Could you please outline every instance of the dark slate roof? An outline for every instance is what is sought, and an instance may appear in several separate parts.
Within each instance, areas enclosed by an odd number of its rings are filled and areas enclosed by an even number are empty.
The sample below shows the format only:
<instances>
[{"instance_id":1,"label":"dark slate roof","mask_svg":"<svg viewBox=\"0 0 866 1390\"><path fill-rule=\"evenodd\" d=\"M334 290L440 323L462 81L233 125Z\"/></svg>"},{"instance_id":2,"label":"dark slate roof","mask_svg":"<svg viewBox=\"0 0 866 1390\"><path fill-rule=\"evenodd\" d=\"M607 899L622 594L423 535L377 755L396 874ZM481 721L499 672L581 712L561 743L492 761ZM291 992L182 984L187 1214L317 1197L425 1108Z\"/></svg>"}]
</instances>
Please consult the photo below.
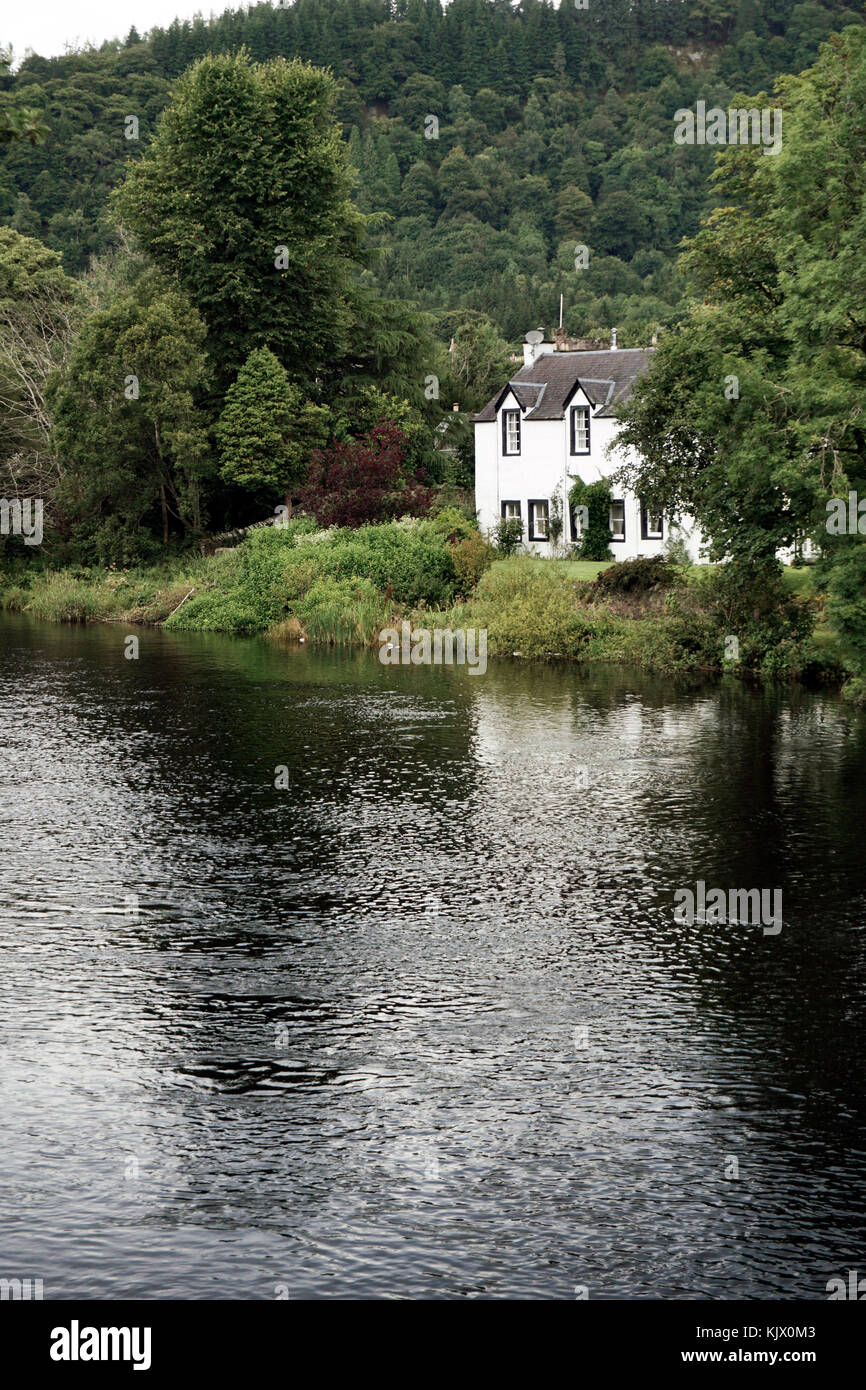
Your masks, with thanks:
<instances>
[{"instance_id":1,"label":"dark slate roof","mask_svg":"<svg viewBox=\"0 0 866 1390\"><path fill-rule=\"evenodd\" d=\"M545 387L543 383L529 382L516 379L508 383L508 387L517 399L522 410L527 411L531 410L539 404L540 396L544 393Z\"/></svg>"},{"instance_id":2,"label":"dark slate roof","mask_svg":"<svg viewBox=\"0 0 866 1390\"><path fill-rule=\"evenodd\" d=\"M521 370L474 418L477 423L494 421L501 401L510 388L526 413L526 421L562 419L566 403L579 383L601 417L614 415L616 406L627 400L637 377L647 370L652 349L617 349L617 350L545 353Z\"/></svg>"}]
</instances>

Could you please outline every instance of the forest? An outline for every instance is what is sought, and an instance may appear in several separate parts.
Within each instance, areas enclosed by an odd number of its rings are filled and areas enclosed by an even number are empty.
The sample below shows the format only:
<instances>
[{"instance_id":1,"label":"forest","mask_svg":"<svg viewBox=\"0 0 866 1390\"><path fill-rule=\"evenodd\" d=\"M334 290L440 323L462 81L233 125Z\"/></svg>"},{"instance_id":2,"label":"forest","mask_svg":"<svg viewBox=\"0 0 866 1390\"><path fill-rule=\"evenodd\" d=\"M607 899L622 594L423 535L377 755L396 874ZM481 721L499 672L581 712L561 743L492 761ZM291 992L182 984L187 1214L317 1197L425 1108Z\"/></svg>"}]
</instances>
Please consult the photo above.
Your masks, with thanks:
<instances>
[{"instance_id":1,"label":"forest","mask_svg":"<svg viewBox=\"0 0 866 1390\"><path fill-rule=\"evenodd\" d=\"M172 81L203 55L247 49L254 61L296 57L330 69L336 80L335 109L357 178L357 206L378 218L371 238L378 254L366 277L383 293L431 311L437 335L448 342L464 310L486 314L509 342L556 316L562 293L568 332L592 336L617 323L622 346L645 344L655 328L677 322L685 288L676 266L676 249L712 204L712 151L679 148L671 142L672 113L701 97L723 107L736 95L770 91L776 76L808 67L828 33L863 19L840 0L618 0L554 6L537 0L450 0L301 0L279 7L264 4L139 35L133 27L122 42L53 59L30 56L3 83L10 96L42 112L49 132L44 145L18 144L0 165L0 221L60 252L66 272L78 274L117 240L107 196L152 140ZM594 254L587 270L575 274L574 244L591 244ZM129 139L128 116L135 116L137 139Z\"/></svg>"}]
</instances>

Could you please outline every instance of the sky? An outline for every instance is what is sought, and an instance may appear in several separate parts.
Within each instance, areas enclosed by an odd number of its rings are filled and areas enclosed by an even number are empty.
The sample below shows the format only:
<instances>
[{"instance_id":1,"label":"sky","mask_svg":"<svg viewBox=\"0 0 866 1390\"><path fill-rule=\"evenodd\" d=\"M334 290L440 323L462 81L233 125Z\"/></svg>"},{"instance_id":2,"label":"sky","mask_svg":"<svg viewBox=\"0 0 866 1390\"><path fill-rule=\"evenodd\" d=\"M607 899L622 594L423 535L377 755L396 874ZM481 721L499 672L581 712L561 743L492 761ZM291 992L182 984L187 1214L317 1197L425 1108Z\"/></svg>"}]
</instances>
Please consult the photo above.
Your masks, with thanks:
<instances>
[{"instance_id":1,"label":"sky","mask_svg":"<svg viewBox=\"0 0 866 1390\"><path fill-rule=\"evenodd\" d=\"M0 21L0 46L12 47L17 60L22 60L28 48L45 57L63 54L67 45L81 46L90 41L98 44L107 39L124 38L134 24L141 35L154 26L166 26L175 18L192 18L198 11L207 16L220 13L229 8L244 8L242 1L198 0L130 0L125 4L118 4L116 0L48 0L39 0L13 5L10 0Z\"/></svg>"}]
</instances>

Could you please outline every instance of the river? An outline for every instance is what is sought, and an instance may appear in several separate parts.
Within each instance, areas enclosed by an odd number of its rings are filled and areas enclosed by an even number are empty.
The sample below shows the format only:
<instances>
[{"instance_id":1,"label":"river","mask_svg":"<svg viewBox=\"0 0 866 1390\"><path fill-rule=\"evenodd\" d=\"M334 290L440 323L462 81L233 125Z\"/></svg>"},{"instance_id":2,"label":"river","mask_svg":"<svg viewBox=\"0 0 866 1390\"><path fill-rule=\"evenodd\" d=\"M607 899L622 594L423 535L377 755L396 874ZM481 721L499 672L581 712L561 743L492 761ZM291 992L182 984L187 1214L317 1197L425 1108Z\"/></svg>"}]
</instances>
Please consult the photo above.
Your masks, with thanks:
<instances>
[{"instance_id":1,"label":"river","mask_svg":"<svg viewBox=\"0 0 866 1390\"><path fill-rule=\"evenodd\" d=\"M46 1298L284 1298L825 1299L827 1281L866 1263L866 1146L864 1142L866 725L830 695L720 683L681 687L637 672L491 662L483 677L458 668L384 667L371 655L139 629L139 658L124 657L126 628L59 628L10 617L0 622L2 1166L0 1277L42 1279ZM674 891L697 884L782 890L784 928L673 920Z\"/></svg>"}]
</instances>

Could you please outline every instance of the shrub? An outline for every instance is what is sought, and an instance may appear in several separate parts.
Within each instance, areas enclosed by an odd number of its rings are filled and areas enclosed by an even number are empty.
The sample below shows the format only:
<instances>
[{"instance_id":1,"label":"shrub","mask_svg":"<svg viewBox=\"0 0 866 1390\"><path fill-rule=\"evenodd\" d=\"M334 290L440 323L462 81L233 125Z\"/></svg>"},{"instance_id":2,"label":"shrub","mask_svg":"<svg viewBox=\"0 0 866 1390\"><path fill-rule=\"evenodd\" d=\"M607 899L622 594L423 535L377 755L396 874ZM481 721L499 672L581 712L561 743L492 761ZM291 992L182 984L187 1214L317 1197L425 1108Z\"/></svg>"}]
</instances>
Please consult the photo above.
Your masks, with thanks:
<instances>
[{"instance_id":1,"label":"shrub","mask_svg":"<svg viewBox=\"0 0 866 1390\"><path fill-rule=\"evenodd\" d=\"M463 594L468 594L475 588L482 576L491 565L495 554L493 547L476 530L475 534L452 545L451 550L458 590Z\"/></svg>"},{"instance_id":2,"label":"shrub","mask_svg":"<svg viewBox=\"0 0 866 1390\"><path fill-rule=\"evenodd\" d=\"M584 650L592 631L591 621L577 609L573 583L549 566L533 566L520 556L497 564L485 573L478 586L473 611L476 625L487 628L490 647L494 653L509 655L516 651L526 658L556 655L576 657Z\"/></svg>"},{"instance_id":3,"label":"shrub","mask_svg":"<svg viewBox=\"0 0 866 1390\"><path fill-rule=\"evenodd\" d=\"M428 525L430 532L441 537L444 542L453 542L468 539L479 533L476 519L470 518L456 506L449 505L442 507L428 518Z\"/></svg>"},{"instance_id":4,"label":"shrub","mask_svg":"<svg viewBox=\"0 0 866 1390\"><path fill-rule=\"evenodd\" d=\"M516 552L522 543L524 532L523 520L514 516L513 518L500 518L493 532L493 542L502 556L510 556Z\"/></svg>"},{"instance_id":5,"label":"shrub","mask_svg":"<svg viewBox=\"0 0 866 1390\"><path fill-rule=\"evenodd\" d=\"M321 532L315 539L305 530L293 527L256 529L232 554L236 569L216 591L197 594L169 621L171 627L197 627L210 630L262 631L294 614L300 617L301 606L318 582L327 579L350 585L365 581L379 593L382 604L444 604L453 600L457 579L453 555L429 522L409 522ZM360 594L369 592L361 583ZM320 603L326 591L319 590Z\"/></svg>"},{"instance_id":6,"label":"shrub","mask_svg":"<svg viewBox=\"0 0 866 1390\"><path fill-rule=\"evenodd\" d=\"M837 550L833 557L833 564L830 570L827 594L828 617L842 639L843 649L858 675L866 677L866 553L861 543L844 551Z\"/></svg>"},{"instance_id":7,"label":"shrub","mask_svg":"<svg viewBox=\"0 0 866 1390\"><path fill-rule=\"evenodd\" d=\"M671 587L679 582L680 577L675 567L666 559L660 556L648 558L640 557L617 563L596 576L595 585L606 593L615 594L646 592L665 587Z\"/></svg>"},{"instance_id":8,"label":"shrub","mask_svg":"<svg viewBox=\"0 0 866 1390\"><path fill-rule=\"evenodd\" d=\"M214 590L196 595L190 599L174 614L165 621L164 625L167 630L181 629L217 632L229 632L241 635L251 635L262 630L263 625L259 615L237 591L227 592Z\"/></svg>"},{"instance_id":9,"label":"shrub","mask_svg":"<svg viewBox=\"0 0 866 1390\"><path fill-rule=\"evenodd\" d=\"M335 572L342 577L367 577L385 593L408 605L426 604L431 605L448 603L453 597L456 587L456 573L452 554L431 522L422 522L408 528L397 524L363 527L354 532L344 530L335 546Z\"/></svg>"},{"instance_id":10,"label":"shrub","mask_svg":"<svg viewBox=\"0 0 866 1390\"><path fill-rule=\"evenodd\" d=\"M405 463L410 440L394 421L382 420L358 439L336 440L326 449L315 451L310 460L307 482L301 493L301 505L315 516L320 525L357 526L391 519L406 514L421 516L428 510L434 494L419 471L411 473Z\"/></svg>"},{"instance_id":11,"label":"shrub","mask_svg":"<svg viewBox=\"0 0 866 1390\"><path fill-rule=\"evenodd\" d=\"M676 639L681 651L691 656L694 665L705 665L719 670L724 663L727 638L735 637L739 646L734 668L775 677L797 676L810 659L806 652L816 620L816 600L789 592L778 564L748 566L731 562L705 571L690 584L667 595L668 613L675 619Z\"/></svg>"}]
</instances>

